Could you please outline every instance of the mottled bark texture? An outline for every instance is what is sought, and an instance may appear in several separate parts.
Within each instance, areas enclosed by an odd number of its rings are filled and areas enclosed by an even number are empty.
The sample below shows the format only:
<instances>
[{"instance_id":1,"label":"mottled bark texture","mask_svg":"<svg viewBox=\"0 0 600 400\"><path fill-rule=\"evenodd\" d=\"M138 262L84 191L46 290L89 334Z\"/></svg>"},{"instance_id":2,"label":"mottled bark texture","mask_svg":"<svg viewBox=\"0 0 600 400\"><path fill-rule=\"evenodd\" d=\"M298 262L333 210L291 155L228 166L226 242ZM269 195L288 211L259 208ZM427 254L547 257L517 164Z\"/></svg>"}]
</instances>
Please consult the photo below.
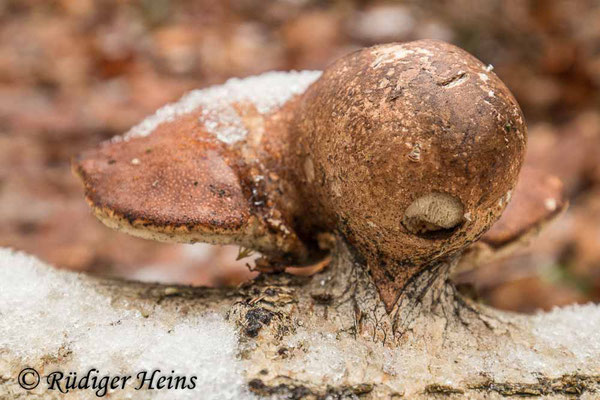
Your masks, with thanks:
<instances>
[{"instance_id":1,"label":"mottled bark texture","mask_svg":"<svg viewBox=\"0 0 600 400\"><path fill-rule=\"evenodd\" d=\"M534 351L539 359L552 364L570 364L572 355L541 340L532 328L534 318L497 311L476 303L458 293L450 280L449 271L457 259L442 261L422 271L407 284L392 312L387 312L365 268L345 243L338 242L333 258L322 271L310 277L300 277L284 273L264 274L236 289L215 289L167 286L82 277L84 285L111 298L112 308L139 310L149 322L161 319L173 324L207 312L218 312L238 331L238 355L242 360L244 378L251 392L259 396L300 399L346 398L350 399L425 398L502 398L516 396L544 396L548 398L595 397L600 389L599 368L563 368L555 374L538 368L535 362L520 364L506 359L512 350ZM3 359L1 393L18 393L20 398L58 398L54 392L24 392L17 387L10 359ZM70 356L68 351L59 360L52 356L42 360L38 368L50 370L68 362ZM339 376L333 377L328 362L339 363L340 356L345 361ZM130 394L139 399L144 392L114 392L115 399ZM325 352L316 365L310 358L319 352Z\"/></svg>"},{"instance_id":2,"label":"mottled bark texture","mask_svg":"<svg viewBox=\"0 0 600 400\"><path fill-rule=\"evenodd\" d=\"M523 345L558 359L568 356L537 341L530 331L528 317L498 311L474 302L458 293L450 278L450 271L459 257L438 262L414 276L402 291L392 312L388 314L364 266L344 243L339 243L334 257L323 271L310 278L294 277L286 274L264 275L241 289L242 298L233 307L228 317L240 327L241 343L247 342L243 357L249 360L247 374L250 386L256 393L264 395L274 394L302 398L325 398L329 395L351 398L389 398L395 396L409 398L428 398L434 395L463 398L491 398L518 395L544 395L560 398L571 394L594 393L599 389L600 375L584 375L575 370L570 374L551 376L531 370L523 371L517 366L508 366L499 359L505 349ZM310 381L311 372L291 371L285 365L291 356L281 347L285 337L299 330L335 336L340 351L356 354L356 361L343 384L332 386L325 382ZM393 351L409 348L423 350L436 360L426 374L412 374L411 368L419 369L420 361L407 359L405 374L398 376L377 368L383 353L373 352L367 356L356 350L366 342ZM489 376L469 373L451 357L460 352L471 353L475 363L498 363L498 371L512 378L500 382ZM255 310L269 314L271 318L256 325ZM451 376L443 376L446 368L453 370ZM537 382L523 376L537 375ZM406 353L416 356L419 351Z\"/></svg>"}]
</instances>

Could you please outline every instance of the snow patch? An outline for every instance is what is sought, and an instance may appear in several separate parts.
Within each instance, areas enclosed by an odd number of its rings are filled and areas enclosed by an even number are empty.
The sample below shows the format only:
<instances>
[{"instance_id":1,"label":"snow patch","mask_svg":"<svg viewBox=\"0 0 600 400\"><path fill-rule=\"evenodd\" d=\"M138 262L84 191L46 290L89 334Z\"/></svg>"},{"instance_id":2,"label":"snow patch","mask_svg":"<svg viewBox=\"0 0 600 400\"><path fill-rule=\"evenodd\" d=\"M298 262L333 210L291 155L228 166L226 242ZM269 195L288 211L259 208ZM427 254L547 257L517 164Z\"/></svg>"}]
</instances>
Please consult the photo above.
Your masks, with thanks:
<instances>
[{"instance_id":1,"label":"snow patch","mask_svg":"<svg viewBox=\"0 0 600 400\"><path fill-rule=\"evenodd\" d=\"M234 328L216 313L178 318L178 322L172 324L173 316L158 306L149 318L145 318L140 311L113 306L109 297L99 293L77 274L53 269L31 256L0 248L0 352L3 360L11 359L23 366L38 366L46 359L60 359L59 366L61 371L74 371L83 374L92 367L100 370L101 374L135 374L142 370L152 370L158 368L165 374L197 376L196 390L157 390L150 392L134 392L145 398L192 399L237 399L254 398L246 389L240 361L236 357L238 342Z\"/></svg>"},{"instance_id":2,"label":"snow patch","mask_svg":"<svg viewBox=\"0 0 600 400\"><path fill-rule=\"evenodd\" d=\"M177 117L194 111L201 108L202 112L200 120L209 132L213 134L220 140L229 144L234 143L245 138L247 131L240 116L234 106L237 103L249 102L254 105L259 112L265 114L281 106L295 95L301 94L321 75L321 71L291 71L289 72L270 72L242 79L233 78L222 84L203 89L194 90L186 94L178 101L164 106L130 130L122 137L116 137L113 141L127 140L137 137L143 137L152 133L156 127L163 123L172 121Z\"/></svg>"},{"instance_id":3,"label":"snow patch","mask_svg":"<svg viewBox=\"0 0 600 400\"><path fill-rule=\"evenodd\" d=\"M551 312L522 317L522 326L527 334L532 336L537 346L533 348L526 343L516 342L500 335L482 348L476 343L465 342L463 333L451 329L446 331L448 347L441 349L428 346L426 341L407 341L395 349L370 340L323 332L299 331L285 341L292 354L278 369L296 373L299 379L335 384L342 382L367 382L380 376L378 371L383 371L391 377L385 383L396 391L409 393L423 382L431 383L431 376L440 377L439 385L460 386L462 382L486 376L497 382L536 382L540 374L552 377L573 374L585 374L594 375L599 373L600 345L600 306L593 304L560 307Z\"/></svg>"},{"instance_id":4,"label":"snow patch","mask_svg":"<svg viewBox=\"0 0 600 400\"><path fill-rule=\"evenodd\" d=\"M553 348L568 352L574 356L569 364L561 368L574 368L578 366L584 367L592 363L600 371L600 306L591 303L583 305L573 305L561 308L555 308L552 312L538 314L534 317L532 330L533 334Z\"/></svg>"},{"instance_id":5,"label":"snow patch","mask_svg":"<svg viewBox=\"0 0 600 400\"><path fill-rule=\"evenodd\" d=\"M465 343L464 337L459 333L448 332L448 342L454 344L441 352L429 347L421 341L408 341L398 348L391 348L366 340L326 333L300 331L288 338L286 344L293 354L286 363L285 370L296 372L301 379L334 384L346 381L362 382L379 377L378 371L383 371L391 377L385 384L402 393L421 382L431 382L432 375L440 377L439 385L459 386L466 379L473 382L473 377L488 376L497 382L512 381L524 381L537 382L538 373L553 377L575 373L588 374L597 374L599 370L600 344L598 337L600 330L600 307L593 304L579 306L575 305L532 316L528 325L524 316L524 326L529 327L529 333L536 338L537 347L531 348L524 343L516 343L498 336L493 345L486 350L478 348L477 343ZM363 367L368 359L368 368L356 368L357 364Z\"/></svg>"}]
</instances>

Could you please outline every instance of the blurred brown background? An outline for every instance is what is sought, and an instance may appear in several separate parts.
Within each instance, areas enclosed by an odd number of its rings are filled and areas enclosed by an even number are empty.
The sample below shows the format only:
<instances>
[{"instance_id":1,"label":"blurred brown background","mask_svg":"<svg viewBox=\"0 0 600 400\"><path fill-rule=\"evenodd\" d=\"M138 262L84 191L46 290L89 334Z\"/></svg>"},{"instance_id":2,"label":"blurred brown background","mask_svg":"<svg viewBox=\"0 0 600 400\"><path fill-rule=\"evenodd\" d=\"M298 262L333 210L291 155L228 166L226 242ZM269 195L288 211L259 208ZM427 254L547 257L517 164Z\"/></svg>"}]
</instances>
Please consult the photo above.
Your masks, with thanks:
<instances>
[{"instance_id":1,"label":"blurred brown background","mask_svg":"<svg viewBox=\"0 0 600 400\"><path fill-rule=\"evenodd\" d=\"M467 277L484 301L503 308L528 312L557 305L600 300L600 1L584 0L562 1L482 1L474 0L395 2L371 1L253 0L205 1L167 0L0 0L0 245L27 251L59 267L138 279L216 285L237 283L249 276L244 260L236 262L237 248L169 245L140 240L107 229L92 217L84 201L81 186L70 173L69 160L76 153L124 131L163 104L176 99L189 89L222 82L232 76L246 76L270 70L321 69L334 59L357 48L383 42L435 38L455 43L489 64L514 93L526 114L530 133L527 161L562 178L571 202L570 210L527 248L508 259L486 266Z\"/></svg>"}]
</instances>

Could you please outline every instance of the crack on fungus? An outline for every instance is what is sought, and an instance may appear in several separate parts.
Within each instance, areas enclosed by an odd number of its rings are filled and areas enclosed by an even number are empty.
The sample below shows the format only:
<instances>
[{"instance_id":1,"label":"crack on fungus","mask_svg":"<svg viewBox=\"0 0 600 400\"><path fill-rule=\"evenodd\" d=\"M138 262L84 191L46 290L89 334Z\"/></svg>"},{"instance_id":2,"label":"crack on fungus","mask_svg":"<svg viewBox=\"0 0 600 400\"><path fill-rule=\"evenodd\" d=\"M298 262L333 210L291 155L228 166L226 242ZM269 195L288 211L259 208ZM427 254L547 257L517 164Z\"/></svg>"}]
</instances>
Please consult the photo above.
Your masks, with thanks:
<instances>
[{"instance_id":1,"label":"crack on fungus","mask_svg":"<svg viewBox=\"0 0 600 400\"><path fill-rule=\"evenodd\" d=\"M437 82L437 85L446 88L451 88L459 85L465 82L468 78L468 76L466 72L460 71L458 74L451 77L440 82Z\"/></svg>"}]
</instances>

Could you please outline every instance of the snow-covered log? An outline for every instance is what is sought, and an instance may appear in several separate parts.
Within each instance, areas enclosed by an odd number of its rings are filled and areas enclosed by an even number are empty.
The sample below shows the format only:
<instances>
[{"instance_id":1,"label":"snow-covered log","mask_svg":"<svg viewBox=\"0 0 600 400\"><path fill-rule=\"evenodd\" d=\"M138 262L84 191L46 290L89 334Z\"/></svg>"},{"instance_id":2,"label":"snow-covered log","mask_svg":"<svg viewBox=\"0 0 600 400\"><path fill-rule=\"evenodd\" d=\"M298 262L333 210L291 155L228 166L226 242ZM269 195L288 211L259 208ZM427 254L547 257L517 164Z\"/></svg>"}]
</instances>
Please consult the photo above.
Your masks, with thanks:
<instances>
[{"instance_id":1,"label":"snow-covered log","mask_svg":"<svg viewBox=\"0 0 600 400\"><path fill-rule=\"evenodd\" d=\"M158 285L103 279L57 270L28 255L4 249L0 253L0 398L92 398L95 389L71 389L67 397L57 390L48 390L47 376L56 371L77 373L81 377L94 367L96 376L133 376L124 388L109 390L110 398L219 399L240 399L274 395L283 398L389 398L427 398L433 395L473 398L501 398L520 394L564 398L576 395L592 400L600 388L600 307L594 305L572 306L528 317L492 310L465 300L441 279L428 280L426 276L408 291L402 311L393 319L374 301L375 290L345 251L321 273L309 279L285 274L264 275L235 291ZM196 376L194 389L137 390L136 373L157 369L165 376ZM42 380L36 388L28 391L19 386L19 372L27 367L37 370ZM400 335L390 327L394 324L403 326Z\"/></svg>"}]
</instances>

